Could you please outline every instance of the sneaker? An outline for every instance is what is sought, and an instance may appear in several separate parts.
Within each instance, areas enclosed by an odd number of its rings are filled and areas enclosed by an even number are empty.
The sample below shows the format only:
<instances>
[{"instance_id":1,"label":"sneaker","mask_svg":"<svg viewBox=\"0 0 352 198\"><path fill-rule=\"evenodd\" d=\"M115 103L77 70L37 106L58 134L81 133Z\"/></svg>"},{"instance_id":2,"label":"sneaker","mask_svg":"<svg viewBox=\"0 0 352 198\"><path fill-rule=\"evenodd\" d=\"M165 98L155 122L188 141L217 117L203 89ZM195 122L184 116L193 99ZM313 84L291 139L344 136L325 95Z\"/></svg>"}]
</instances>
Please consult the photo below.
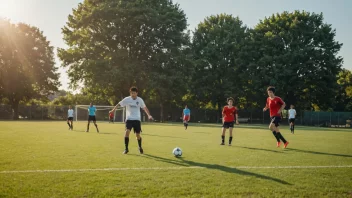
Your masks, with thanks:
<instances>
[{"instance_id":1,"label":"sneaker","mask_svg":"<svg viewBox=\"0 0 352 198\"><path fill-rule=\"evenodd\" d=\"M86 130L86 132L89 132L89 130Z\"/></svg>"},{"instance_id":2,"label":"sneaker","mask_svg":"<svg viewBox=\"0 0 352 198\"><path fill-rule=\"evenodd\" d=\"M290 142L287 142L284 144L284 148L286 148L289 143Z\"/></svg>"},{"instance_id":3,"label":"sneaker","mask_svg":"<svg viewBox=\"0 0 352 198\"><path fill-rule=\"evenodd\" d=\"M127 149L125 149L123 153L124 154L126 154L130 151Z\"/></svg>"},{"instance_id":4,"label":"sneaker","mask_svg":"<svg viewBox=\"0 0 352 198\"><path fill-rule=\"evenodd\" d=\"M228 146L231 146L231 144L230 142Z\"/></svg>"},{"instance_id":5,"label":"sneaker","mask_svg":"<svg viewBox=\"0 0 352 198\"><path fill-rule=\"evenodd\" d=\"M223 143L219 144L222 145L226 145Z\"/></svg>"},{"instance_id":6,"label":"sneaker","mask_svg":"<svg viewBox=\"0 0 352 198\"><path fill-rule=\"evenodd\" d=\"M144 154L142 153L144 152L142 148L140 146L139 150L140 154Z\"/></svg>"},{"instance_id":7,"label":"sneaker","mask_svg":"<svg viewBox=\"0 0 352 198\"><path fill-rule=\"evenodd\" d=\"M277 142L277 147L280 147L281 143L282 142Z\"/></svg>"}]
</instances>

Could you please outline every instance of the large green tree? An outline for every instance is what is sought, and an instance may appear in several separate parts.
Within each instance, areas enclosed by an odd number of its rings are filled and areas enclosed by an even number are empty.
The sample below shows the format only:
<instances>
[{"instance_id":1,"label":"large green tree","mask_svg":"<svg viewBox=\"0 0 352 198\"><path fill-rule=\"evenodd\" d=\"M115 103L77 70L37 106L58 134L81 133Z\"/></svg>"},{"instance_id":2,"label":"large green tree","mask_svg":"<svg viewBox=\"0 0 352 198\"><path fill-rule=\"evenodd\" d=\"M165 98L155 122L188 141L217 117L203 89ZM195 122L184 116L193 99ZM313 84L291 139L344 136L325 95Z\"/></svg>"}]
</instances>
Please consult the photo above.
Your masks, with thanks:
<instances>
[{"instance_id":1,"label":"large green tree","mask_svg":"<svg viewBox=\"0 0 352 198\"><path fill-rule=\"evenodd\" d=\"M263 19L253 30L246 54L251 55L251 60L247 59L247 66L244 73L246 73L250 83L246 84L248 89L258 91L258 96L265 92L266 86L272 85L277 87L278 94L284 98L287 104L296 104L302 109L310 109L313 105L317 105L321 109L327 109L333 107L337 86L337 75L341 68L342 58L337 55L342 45L335 40L336 31L328 24L324 23L323 15L302 11L296 11L291 13L285 12Z\"/></svg>"},{"instance_id":2,"label":"large green tree","mask_svg":"<svg viewBox=\"0 0 352 198\"><path fill-rule=\"evenodd\" d=\"M226 14L222 14L208 17L196 27L193 37L192 47L195 63L195 71L192 80L192 92L195 96L195 98L205 104L211 103L213 106L217 106L219 111L226 100L226 97L232 96L238 98L241 94L242 80L240 77L238 69L241 62L239 54L247 36L247 28L238 17L234 17Z\"/></svg>"},{"instance_id":3,"label":"large green tree","mask_svg":"<svg viewBox=\"0 0 352 198\"><path fill-rule=\"evenodd\" d=\"M62 30L68 49L59 49L58 53L64 67L68 67L68 74L73 87L82 83L86 88L96 92L119 99L128 94L129 86L136 85L141 90L141 94L153 96L152 98L160 102L170 102L176 89L182 81L184 68L184 51L187 47L189 42L186 30L187 24L185 15L178 5L169 0L123 0L119 1L111 0L96 1L92 0L85 0L69 15L67 24Z\"/></svg>"},{"instance_id":4,"label":"large green tree","mask_svg":"<svg viewBox=\"0 0 352 198\"><path fill-rule=\"evenodd\" d=\"M0 95L13 107L13 118L18 120L18 107L19 103L31 100L29 99L46 97L56 91L59 85L57 69L55 66L53 48L39 29L35 27L26 24L20 23L16 25L4 20L0 20Z\"/></svg>"},{"instance_id":5,"label":"large green tree","mask_svg":"<svg viewBox=\"0 0 352 198\"><path fill-rule=\"evenodd\" d=\"M336 105L334 109L334 110L339 111L352 111L352 73L351 71L346 69L341 69L343 70L339 72L337 84L338 82L339 87L336 99Z\"/></svg>"}]
</instances>

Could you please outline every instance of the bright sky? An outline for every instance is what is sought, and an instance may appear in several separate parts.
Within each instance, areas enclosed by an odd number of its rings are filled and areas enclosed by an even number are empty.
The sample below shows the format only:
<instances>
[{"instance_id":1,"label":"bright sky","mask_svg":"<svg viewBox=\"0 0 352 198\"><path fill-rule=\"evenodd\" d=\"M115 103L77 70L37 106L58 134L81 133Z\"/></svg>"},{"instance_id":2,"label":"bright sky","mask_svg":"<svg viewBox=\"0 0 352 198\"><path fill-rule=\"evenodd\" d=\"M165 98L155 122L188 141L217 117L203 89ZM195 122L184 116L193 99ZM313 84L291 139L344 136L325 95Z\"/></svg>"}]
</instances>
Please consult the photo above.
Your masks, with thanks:
<instances>
[{"instance_id":1,"label":"bright sky","mask_svg":"<svg viewBox=\"0 0 352 198\"><path fill-rule=\"evenodd\" d=\"M223 0L175 0L173 1L179 3L181 8L185 11L188 19L189 29L194 30L197 24L207 16L214 14L225 13L240 17L244 24L252 27L258 23L260 19L278 12L300 10L304 10L318 13L323 12L325 18L325 22L330 23L337 32L336 39L343 44L340 54L344 59L344 67L352 70L352 37L350 36L352 32L352 25L349 24L352 17L352 0L294 0ZM0 0L0 17L4 17L9 19L13 22L24 22L37 27L41 29L54 47L66 47L62 39L61 29L65 24L68 16L81 0ZM62 89L67 89L69 82L65 70L60 68ZM61 66L57 58L57 67Z\"/></svg>"}]
</instances>

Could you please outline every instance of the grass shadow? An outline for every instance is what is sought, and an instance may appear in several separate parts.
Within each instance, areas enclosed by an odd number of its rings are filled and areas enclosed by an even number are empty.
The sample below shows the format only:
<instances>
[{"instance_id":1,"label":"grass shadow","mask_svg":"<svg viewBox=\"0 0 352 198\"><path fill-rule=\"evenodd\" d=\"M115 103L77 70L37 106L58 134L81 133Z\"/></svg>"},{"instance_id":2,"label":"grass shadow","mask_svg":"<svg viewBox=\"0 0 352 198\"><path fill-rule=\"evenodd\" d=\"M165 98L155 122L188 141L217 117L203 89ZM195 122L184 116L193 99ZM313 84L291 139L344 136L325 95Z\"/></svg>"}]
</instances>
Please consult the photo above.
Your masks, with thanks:
<instances>
[{"instance_id":1,"label":"grass shadow","mask_svg":"<svg viewBox=\"0 0 352 198\"><path fill-rule=\"evenodd\" d=\"M267 149L259 148L246 147L240 146L235 146L235 147L247 149L252 150L260 151L264 151L278 153L285 153L283 151L279 151Z\"/></svg>"},{"instance_id":2,"label":"grass shadow","mask_svg":"<svg viewBox=\"0 0 352 198\"><path fill-rule=\"evenodd\" d=\"M342 157L352 157L352 155L340 154L328 153L313 151L304 150L291 148L286 148L287 151L294 151L302 153L316 154L321 155L335 156Z\"/></svg>"},{"instance_id":3,"label":"grass shadow","mask_svg":"<svg viewBox=\"0 0 352 198\"><path fill-rule=\"evenodd\" d=\"M182 139L188 139L186 138L181 137L169 136L160 135L148 134L142 133L142 136L148 136L163 137L171 138Z\"/></svg>"},{"instance_id":4,"label":"grass shadow","mask_svg":"<svg viewBox=\"0 0 352 198\"><path fill-rule=\"evenodd\" d=\"M181 166L193 166L200 167L208 169L212 169L235 174L254 177L261 179L273 181L281 184L288 185L293 185L289 183L283 180L282 180L268 176L263 175L246 171L231 167L215 164L209 164L191 161L181 157L176 159L178 159L179 160L174 160L151 155L149 154L144 154L143 157L156 160L162 162L168 163Z\"/></svg>"}]
</instances>

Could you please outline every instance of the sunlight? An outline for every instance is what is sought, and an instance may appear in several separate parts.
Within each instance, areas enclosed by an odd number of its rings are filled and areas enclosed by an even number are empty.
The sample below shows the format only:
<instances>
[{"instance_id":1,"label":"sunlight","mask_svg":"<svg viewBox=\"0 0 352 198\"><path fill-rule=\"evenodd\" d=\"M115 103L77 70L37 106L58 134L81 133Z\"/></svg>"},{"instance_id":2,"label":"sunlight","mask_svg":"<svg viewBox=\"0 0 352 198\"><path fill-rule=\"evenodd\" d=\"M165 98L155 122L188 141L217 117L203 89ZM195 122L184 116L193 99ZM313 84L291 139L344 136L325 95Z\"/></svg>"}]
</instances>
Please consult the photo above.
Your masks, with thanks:
<instances>
[{"instance_id":1,"label":"sunlight","mask_svg":"<svg viewBox=\"0 0 352 198\"><path fill-rule=\"evenodd\" d=\"M15 1L11 0L0 0L0 17L6 18L10 19L14 17L19 13L18 10L19 10Z\"/></svg>"}]
</instances>

